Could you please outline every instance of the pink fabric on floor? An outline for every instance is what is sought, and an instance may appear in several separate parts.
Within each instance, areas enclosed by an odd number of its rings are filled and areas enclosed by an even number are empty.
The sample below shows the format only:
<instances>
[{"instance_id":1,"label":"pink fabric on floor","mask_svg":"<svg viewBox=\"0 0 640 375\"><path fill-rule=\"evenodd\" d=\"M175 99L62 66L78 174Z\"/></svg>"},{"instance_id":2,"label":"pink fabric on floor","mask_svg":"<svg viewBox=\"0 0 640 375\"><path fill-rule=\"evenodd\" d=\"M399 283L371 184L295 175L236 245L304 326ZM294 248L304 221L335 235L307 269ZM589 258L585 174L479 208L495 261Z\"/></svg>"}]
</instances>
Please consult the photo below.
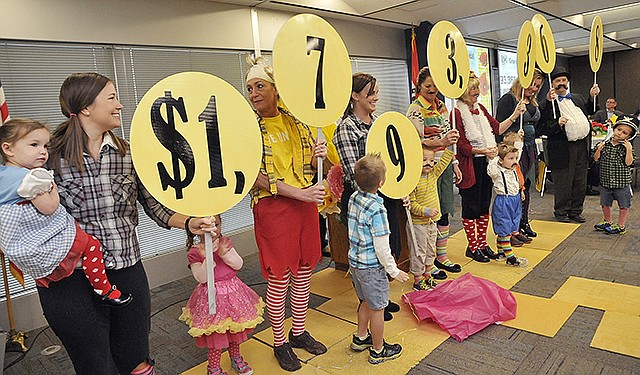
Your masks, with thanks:
<instances>
[{"instance_id":1,"label":"pink fabric on floor","mask_svg":"<svg viewBox=\"0 0 640 375\"><path fill-rule=\"evenodd\" d=\"M409 293L403 296L403 300L411 306L419 320L431 319L458 341L462 341L471 335L494 323L515 319L517 310L517 301L511 292L486 279L476 277L469 273L455 280L451 280L440 284L434 289L429 291L417 291Z\"/></svg>"}]
</instances>

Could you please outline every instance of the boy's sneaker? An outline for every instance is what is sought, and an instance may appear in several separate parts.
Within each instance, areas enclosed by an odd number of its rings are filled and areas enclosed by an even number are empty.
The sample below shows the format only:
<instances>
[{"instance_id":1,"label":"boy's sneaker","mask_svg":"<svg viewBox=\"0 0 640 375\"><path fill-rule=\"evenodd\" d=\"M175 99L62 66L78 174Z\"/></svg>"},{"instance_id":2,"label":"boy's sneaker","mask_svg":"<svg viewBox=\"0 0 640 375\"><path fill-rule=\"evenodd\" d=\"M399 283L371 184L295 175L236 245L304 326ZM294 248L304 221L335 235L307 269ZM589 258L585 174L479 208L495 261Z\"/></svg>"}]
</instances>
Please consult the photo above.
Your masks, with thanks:
<instances>
[{"instance_id":1,"label":"boy's sneaker","mask_svg":"<svg viewBox=\"0 0 640 375\"><path fill-rule=\"evenodd\" d=\"M368 361L372 364L379 364L385 361L390 360L397 358L401 355L402 351L401 345L397 344L389 344L383 341L383 347L380 353L378 353L372 348L374 347L369 348L369 357Z\"/></svg>"},{"instance_id":2,"label":"boy's sneaker","mask_svg":"<svg viewBox=\"0 0 640 375\"><path fill-rule=\"evenodd\" d=\"M523 246L524 242L521 241L517 238L512 235L510 238L510 242L512 247L519 247Z\"/></svg>"},{"instance_id":3,"label":"boy's sneaker","mask_svg":"<svg viewBox=\"0 0 640 375\"><path fill-rule=\"evenodd\" d=\"M497 259L497 254L488 246L487 246L479 251L486 257L490 259Z\"/></svg>"},{"instance_id":4,"label":"boy's sneaker","mask_svg":"<svg viewBox=\"0 0 640 375\"><path fill-rule=\"evenodd\" d=\"M626 234L626 227L618 225L619 224L612 224L612 225L606 228L605 229L605 233L608 234Z\"/></svg>"},{"instance_id":5,"label":"boy's sneaker","mask_svg":"<svg viewBox=\"0 0 640 375\"><path fill-rule=\"evenodd\" d=\"M496 256L496 259L494 260L501 262L506 260L506 256L504 252L500 251L499 251Z\"/></svg>"},{"instance_id":6,"label":"boy's sneaker","mask_svg":"<svg viewBox=\"0 0 640 375\"><path fill-rule=\"evenodd\" d=\"M360 339L357 335L353 335L352 342L350 346L351 349L356 352L361 352L368 348L369 348L373 347L372 336L368 333L366 338L364 340Z\"/></svg>"},{"instance_id":7,"label":"boy's sneaker","mask_svg":"<svg viewBox=\"0 0 640 375\"><path fill-rule=\"evenodd\" d=\"M519 232L514 232L513 234L512 232L512 237L514 237L525 244L531 243L533 240Z\"/></svg>"},{"instance_id":8,"label":"boy's sneaker","mask_svg":"<svg viewBox=\"0 0 640 375\"><path fill-rule=\"evenodd\" d=\"M249 375L253 374L253 370L245 360L244 360L242 356L237 356L239 357L231 358L231 368L236 372L239 374L244 375Z\"/></svg>"},{"instance_id":9,"label":"boy's sneaker","mask_svg":"<svg viewBox=\"0 0 640 375\"><path fill-rule=\"evenodd\" d=\"M428 277L430 278L423 278L413 285L413 289L417 291L424 290L430 290L436 287L438 285L433 277Z\"/></svg>"},{"instance_id":10,"label":"boy's sneaker","mask_svg":"<svg viewBox=\"0 0 640 375\"><path fill-rule=\"evenodd\" d=\"M436 269L436 271L435 272L431 272L430 275L433 278L439 280L443 280L447 279L448 275L442 270Z\"/></svg>"},{"instance_id":11,"label":"boy's sneaker","mask_svg":"<svg viewBox=\"0 0 640 375\"><path fill-rule=\"evenodd\" d=\"M504 263L508 266L521 267L525 267L528 265L528 261L526 258L513 256L514 257L510 257L506 258L506 263Z\"/></svg>"},{"instance_id":12,"label":"boy's sneaker","mask_svg":"<svg viewBox=\"0 0 640 375\"><path fill-rule=\"evenodd\" d=\"M607 228L611 227L613 223L603 220L600 221L600 222L594 225L594 229L600 231L606 231L607 229Z\"/></svg>"}]
</instances>

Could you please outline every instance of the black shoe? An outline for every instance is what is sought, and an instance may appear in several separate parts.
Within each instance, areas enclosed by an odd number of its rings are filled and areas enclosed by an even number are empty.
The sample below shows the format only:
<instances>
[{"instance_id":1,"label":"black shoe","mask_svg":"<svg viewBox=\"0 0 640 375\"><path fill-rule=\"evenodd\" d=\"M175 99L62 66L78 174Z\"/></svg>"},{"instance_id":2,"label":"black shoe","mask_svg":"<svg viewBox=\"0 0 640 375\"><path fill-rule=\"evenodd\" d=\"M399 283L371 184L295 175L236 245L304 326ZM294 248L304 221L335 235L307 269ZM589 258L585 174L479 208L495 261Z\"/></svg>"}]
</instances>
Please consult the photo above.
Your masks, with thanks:
<instances>
[{"instance_id":1,"label":"black shoe","mask_svg":"<svg viewBox=\"0 0 640 375\"><path fill-rule=\"evenodd\" d=\"M384 320L385 322L390 321L393 319L393 315L389 312L385 310L384 311Z\"/></svg>"},{"instance_id":2,"label":"black shoe","mask_svg":"<svg viewBox=\"0 0 640 375\"><path fill-rule=\"evenodd\" d=\"M472 251L468 246L465 253L465 256L470 258L478 262L485 263L489 262L491 260L479 251L480 250Z\"/></svg>"},{"instance_id":3,"label":"black shoe","mask_svg":"<svg viewBox=\"0 0 640 375\"><path fill-rule=\"evenodd\" d=\"M431 273L431 275L434 279L439 280L443 280L447 279L448 276L445 271L441 270L437 270L439 271L435 273Z\"/></svg>"},{"instance_id":4,"label":"black shoe","mask_svg":"<svg viewBox=\"0 0 640 375\"><path fill-rule=\"evenodd\" d=\"M301 348L314 355L318 355L323 354L327 352L326 346L312 337L309 332L305 330L301 335L297 336L293 335L292 331L290 329L288 336L290 344L294 348Z\"/></svg>"},{"instance_id":5,"label":"black shoe","mask_svg":"<svg viewBox=\"0 0 640 375\"><path fill-rule=\"evenodd\" d=\"M366 338L362 341L357 335L353 335L352 342L350 345L350 347L353 351L357 352L361 352L373 346L372 336L368 333Z\"/></svg>"},{"instance_id":6,"label":"black shoe","mask_svg":"<svg viewBox=\"0 0 640 375\"><path fill-rule=\"evenodd\" d=\"M121 296L118 298L110 298L109 296L112 292L116 290L116 286L112 285L111 289L104 295L100 295L96 294L97 297L100 303L106 306L111 307L117 307L124 306L130 303L134 298L129 294L121 293Z\"/></svg>"},{"instance_id":7,"label":"black shoe","mask_svg":"<svg viewBox=\"0 0 640 375\"><path fill-rule=\"evenodd\" d=\"M400 311L400 306L396 303L390 300L389 299L388 304L385 308L385 312L386 311L390 313L396 313Z\"/></svg>"},{"instance_id":8,"label":"black shoe","mask_svg":"<svg viewBox=\"0 0 640 375\"><path fill-rule=\"evenodd\" d=\"M517 238L513 236L511 236L510 239L510 243L512 247L519 247L523 246L524 243Z\"/></svg>"},{"instance_id":9,"label":"black shoe","mask_svg":"<svg viewBox=\"0 0 640 375\"><path fill-rule=\"evenodd\" d=\"M434 264L438 269L445 270L452 273L457 273L461 272L461 268L460 264L453 264L449 266L446 265L440 262L436 259L435 258L434 263Z\"/></svg>"},{"instance_id":10,"label":"black shoe","mask_svg":"<svg viewBox=\"0 0 640 375\"><path fill-rule=\"evenodd\" d=\"M571 220L567 214L554 214L557 221L564 223L571 223Z\"/></svg>"},{"instance_id":11,"label":"black shoe","mask_svg":"<svg viewBox=\"0 0 640 375\"><path fill-rule=\"evenodd\" d=\"M496 253L488 246L487 246L479 251L486 257L490 259L496 260L498 257Z\"/></svg>"},{"instance_id":12,"label":"black shoe","mask_svg":"<svg viewBox=\"0 0 640 375\"><path fill-rule=\"evenodd\" d=\"M578 223L585 223L586 221L586 220L582 214L572 214L568 216L569 218L570 219Z\"/></svg>"},{"instance_id":13,"label":"black shoe","mask_svg":"<svg viewBox=\"0 0 640 375\"><path fill-rule=\"evenodd\" d=\"M280 366L283 370L292 372L298 370L302 367L300 361L296 355L293 351L290 343L286 342L280 346L274 347L274 354Z\"/></svg>"},{"instance_id":14,"label":"black shoe","mask_svg":"<svg viewBox=\"0 0 640 375\"><path fill-rule=\"evenodd\" d=\"M531 229L529 222L525 224L520 226L520 232L527 236L528 237L533 238L537 237L537 233Z\"/></svg>"},{"instance_id":15,"label":"black shoe","mask_svg":"<svg viewBox=\"0 0 640 375\"><path fill-rule=\"evenodd\" d=\"M519 232L514 232L516 233L512 233L512 238L514 237L525 244L528 244L532 242L533 240Z\"/></svg>"},{"instance_id":16,"label":"black shoe","mask_svg":"<svg viewBox=\"0 0 640 375\"><path fill-rule=\"evenodd\" d=\"M596 196L600 195L600 192L592 187L591 186L587 186L586 195L591 196Z\"/></svg>"},{"instance_id":17,"label":"black shoe","mask_svg":"<svg viewBox=\"0 0 640 375\"><path fill-rule=\"evenodd\" d=\"M383 347L381 353L376 353L372 346L369 350L369 357L368 361L372 364L379 364L385 361L390 360L397 358L401 355L402 351L402 347L398 344L389 344L383 341Z\"/></svg>"}]
</instances>

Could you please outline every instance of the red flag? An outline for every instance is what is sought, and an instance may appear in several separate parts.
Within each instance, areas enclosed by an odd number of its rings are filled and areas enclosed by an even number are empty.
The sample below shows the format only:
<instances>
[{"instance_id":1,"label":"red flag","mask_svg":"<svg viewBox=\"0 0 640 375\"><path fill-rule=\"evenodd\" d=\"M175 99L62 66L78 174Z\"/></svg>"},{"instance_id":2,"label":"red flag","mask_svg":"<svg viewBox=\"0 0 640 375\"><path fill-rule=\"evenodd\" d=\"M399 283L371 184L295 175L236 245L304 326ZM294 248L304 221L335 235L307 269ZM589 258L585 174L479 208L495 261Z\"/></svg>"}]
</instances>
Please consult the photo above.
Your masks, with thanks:
<instances>
[{"instance_id":1,"label":"red flag","mask_svg":"<svg viewBox=\"0 0 640 375\"><path fill-rule=\"evenodd\" d=\"M5 97L1 81L0 82L0 125L10 118L9 117L9 116L7 104L5 100Z\"/></svg>"},{"instance_id":2,"label":"red flag","mask_svg":"<svg viewBox=\"0 0 640 375\"><path fill-rule=\"evenodd\" d=\"M414 97L417 97L416 91L417 85L417 79L419 71L419 65L417 49L415 33L412 26L411 43L411 80L413 84L413 88L412 92L414 95Z\"/></svg>"},{"instance_id":3,"label":"red flag","mask_svg":"<svg viewBox=\"0 0 640 375\"><path fill-rule=\"evenodd\" d=\"M0 80L0 125L9 119L8 107L5 98L4 91ZM21 270L15 266L12 262L9 262L9 266L10 272L15 279L24 287L24 276ZM4 263L2 266L4 267Z\"/></svg>"}]
</instances>

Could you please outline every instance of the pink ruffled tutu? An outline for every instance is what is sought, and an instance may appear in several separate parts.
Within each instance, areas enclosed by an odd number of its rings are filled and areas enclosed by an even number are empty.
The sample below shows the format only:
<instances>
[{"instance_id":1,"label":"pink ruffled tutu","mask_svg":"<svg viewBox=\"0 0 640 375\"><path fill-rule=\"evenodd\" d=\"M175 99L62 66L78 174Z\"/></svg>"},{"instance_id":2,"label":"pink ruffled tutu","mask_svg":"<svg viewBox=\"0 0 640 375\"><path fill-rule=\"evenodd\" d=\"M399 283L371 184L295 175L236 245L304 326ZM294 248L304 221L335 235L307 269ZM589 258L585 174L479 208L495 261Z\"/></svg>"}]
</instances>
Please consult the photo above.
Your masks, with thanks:
<instances>
[{"instance_id":1,"label":"pink ruffled tutu","mask_svg":"<svg viewBox=\"0 0 640 375\"><path fill-rule=\"evenodd\" d=\"M262 316L265 304L260 297L233 273L229 278L215 281L216 291L216 315L209 315L207 284L199 284L194 290L179 319L189 325L189 334L196 338L196 346L201 347L223 349L228 347L230 341L240 343L247 340L247 335L252 333L253 329L264 320Z\"/></svg>"}]
</instances>

